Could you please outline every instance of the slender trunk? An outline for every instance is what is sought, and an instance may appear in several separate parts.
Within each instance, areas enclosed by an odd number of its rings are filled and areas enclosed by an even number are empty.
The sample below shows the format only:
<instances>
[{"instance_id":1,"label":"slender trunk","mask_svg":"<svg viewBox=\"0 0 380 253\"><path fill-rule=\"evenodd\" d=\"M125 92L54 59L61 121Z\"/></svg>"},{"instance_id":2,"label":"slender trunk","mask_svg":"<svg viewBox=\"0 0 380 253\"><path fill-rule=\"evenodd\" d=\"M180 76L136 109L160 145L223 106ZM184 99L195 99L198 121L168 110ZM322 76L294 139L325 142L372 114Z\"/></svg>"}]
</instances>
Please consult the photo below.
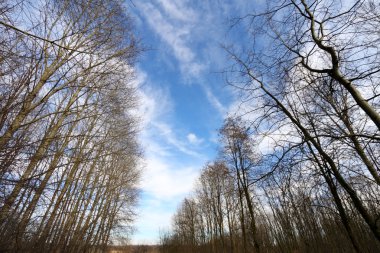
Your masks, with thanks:
<instances>
[{"instance_id":1,"label":"slender trunk","mask_svg":"<svg viewBox=\"0 0 380 253\"><path fill-rule=\"evenodd\" d=\"M308 142L308 147L314 158L329 188L330 192L332 195L337 208L342 223L345 229L355 251L359 253L363 251L360 250L360 246L354 234L350 225L349 218L346 212L336 187L331 176L331 174L329 170L325 170L323 165L320 162L318 158L311 147L309 143Z\"/></svg>"},{"instance_id":2,"label":"slender trunk","mask_svg":"<svg viewBox=\"0 0 380 253\"><path fill-rule=\"evenodd\" d=\"M344 178L341 174L333 159L328 155L315 139L314 139L306 128L302 126L300 122L294 118L294 117L283 104L264 87L263 83L258 80L254 76L249 73L250 77L257 81L261 84L261 88L277 105L282 111L291 121L302 133L305 139L310 142L327 163L332 171L334 176L342 187L348 194L353 204L367 224L379 242L380 240L380 228L375 218L371 216L371 215L360 199L357 193Z\"/></svg>"},{"instance_id":3,"label":"slender trunk","mask_svg":"<svg viewBox=\"0 0 380 253\"><path fill-rule=\"evenodd\" d=\"M36 166L41 160L46 152L49 146L53 141L64 121L69 113L69 109L77 99L79 93L81 89L77 89L70 99L66 107L62 116L58 118L56 123L50 126L35 153L30 160L30 162L25 170L25 171L14 187L12 191L9 196L5 199L3 207L0 210L0 223L3 223L7 217L22 188L23 188L25 184L32 174Z\"/></svg>"}]
</instances>

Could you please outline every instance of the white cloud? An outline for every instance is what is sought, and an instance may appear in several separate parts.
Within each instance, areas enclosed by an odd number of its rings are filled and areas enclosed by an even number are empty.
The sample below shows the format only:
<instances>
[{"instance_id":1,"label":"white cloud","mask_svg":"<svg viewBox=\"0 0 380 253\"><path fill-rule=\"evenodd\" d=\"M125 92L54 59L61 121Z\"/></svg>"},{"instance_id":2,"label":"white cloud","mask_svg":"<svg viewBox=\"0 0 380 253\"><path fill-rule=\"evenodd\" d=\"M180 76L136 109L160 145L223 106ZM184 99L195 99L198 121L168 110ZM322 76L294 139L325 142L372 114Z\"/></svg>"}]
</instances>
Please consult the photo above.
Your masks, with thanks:
<instances>
[{"instance_id":1,"label":"white cloud","mask_svg":"<svg viewBox=\"0 0 380 253\"><path fill-rule=\"evenodd\" d=\"M137 233L132 238L132 243L157 243L158 233L159 228L169 226L171 216L175 210L175 206L192 190L195 179L199 176L199 170L207 158L204 155L197 152L193 144L189 142L187 138L179 133L176 127L176 122L172 114L175 108L169 90L160 86L158 83L152 83L144 71L138 69L136 82L138 83L140 99L140 107L137 113L141 115L142 127L140 137L145 153L145 168L140 186L143 195L142 204L139 211L140 214L136 222ZM192 166L185 163L186 159L192 160ZM194 140L201 141L196 135Z\"/></svg>"},{"instance_id":2,"label":"white cloud","mask_svg":"<svg viewBox=\"0 0 380 253\"><path fill-rule=\"evenodd\" d=\"M190 192L193 186L195 180L199 174L199 168L195 167L182 167L175 164L171 164L167 161L157 158L151 157L146 160L147 164L142 183L142 190L147 193L159 200L165 201L175 198L182 197Z\"/></svg>"},{"instance_id":3,"label":"white cloud","mask_svg":"<svg viewBox=\"0 0 380 253\"><path fill-rule=\"evenodd\" d=\"M155 31L158 36L169 45L171 46L174 51L175 56L180 60L184 62L189 62L193 60L195 56L191 49L185 45L185 41L184 37L190 33L189 27L183 24L179 24L176 26L166 18L160 10L150 3L141 3L139 4L142 9L146 19L151 28Z\"/></svg>"},{"instance_id":4,"label":"white cloud","mask_svg":"<svg viewBox=\"0 0 380 253\"><path fill-rule=\"evenodd\" d=\"M148 208L145 208L139 215L137 219L139 223L139 227L134 236L133 237L132 244L139 245L144 244L148 244L155 245L159 243L158 239L158 233L160 228L169 227L171 222L171 217L173 213L173 210L162 210L161 206L156 204L152 201L143 204L148 205ZM144 231L144 233L140 232Z\"/></svg>"},{"instance_id":5,"label":"white cloud","mask_svg":"<svg viewBox=\"0 0 380 253\"><path fill-rule=\"evenodd\" d=\"M197 18L197 13L192 9L187 7L183 1L161 0L159 0L159 2L163 7L165 11L170 17L178 20L190 22L196 20Z\"/></svg>"},{"instance_id":6,"label":"white cloud","mask_svg":"<svg viewBox=\"0 0 380 253\"><path fill-rule=\"evenodd\" d=\"M165 0L161 0L160 2L164 9L163 11L150 3L140 3L138 4L149 25L156 33L160 38L163 41L171 48L175 57L180 63L181 72L186 76L196 77L200 75L205 68L204 64L196 60L196 55L190 45L193 34L193 30L196 25L197 17L196 12L187 6L182 2L174 2Z\"/></svg>"},{"instance_id":7,"label":"white cloud","mask_svg":"<svg viewBox=\"0 0 380 253\"><path fill-rule=\"evenodd\" d=\"M197 145L202 143L204 140L199 138L193 133L189 133L187 136L187 140L192 144L193 144Z\"/></svg>"},{"instance_id":8,"label":"white cloud","mask_svg":"<svg viewBox=\"0 0 380 253\"><path fill-rule=\"evenodd\" d=\"M168 90L157 85L152 85L145 72L141 70L137 70L137 79L134 81L138 83L139 90L138 91L140 100L138 114L141 118L144 127L148 127L152 122L159 121L167 115L171 113L173 109L173 103Z\"/></svg>"},{"instance_id":9,"label":"white cloud","mask_svg":"<svg viewBox=\"0 0 380 253\"><path fill-rule=\"evenodd\" d=\"M220 114L221 115L226 115L227 111L227 110L215 95L208 86L203 85L203 88L206 94L207 98L209 102Z\"/></svg>"},{"instance_id":10,"label":"white cloud","mask_svg":"<svg viewBox=\"0 0 380 253\"><path fill-rule=\"evenodd\" d=\"M220 71L225 60L223 50L219 45L225 38L225 31L218 26L226 23L226 17L222 14L237 6L233 4L222 3L216 7L209 3L205 3L201 8L193 9L194 2L183 0L174 1L168 0L157 0L150 2L141 2L137 3L141 14L144 18L150 27L165 45L169 46L171 54L179 61L179 67L183 80L188 83L196 83L200 85L209 102L220 115L226 115L227 110L221 99L213 92L212 83L204 80L207 70Z\"/></svg>"},{"instance_id":11,"label":"white cloud","mask_svg":"<svg viewBox=\"0 0 380 253\"><path fill-rule=\"evenodd\" d=\"M146 166L141 185L143 196L140 217L137 222L138 233L133 242L137 242L145 239L145 242L154 243L160 227L168 226L176 205L187 195L192 191L196 179L204 163L211 158L199 151L209 144L209 137L201 138L188 129L182 129L178 127L174 113L176 109L169 90L157 82L153 83L146 74L140 73L139 82L143 84L140 89L142 104L139 114L143 116L144 124L141 137L145 151L145 162ZM140 16L151 29L150 32L157 36L163 44L158 46L162 53L165 54L165 48L169 48L170 55L174 57L182 79L191 83L199 84L210 105L223 117L229 109L213 90L214 81L206 80L207 70L215 67L214 71L219 71L223 60L223 55L217 48L219 38L224 39L224 32L217 27L224 19L214 16L220 14L220 6L215 6L207 1L200 6L196 6L201 2L196 3L186 0L154 0L136 2ZM216 132L212 138L217 139ZM234 5L227 5L228 9ZM197 7L191 8L190 4Z\"/></svg>"},{"instance_id":12,"label":"white cloud","mask_svg":"<svg viewBox=\"0 0 380 253\"><path fill-rule=\"evenodd\" d=\"M171 96L168 90L150 82L145 72L138 69L136 81L139 87L140 106L135 114L140 116L142 124L142 131L140 136L143 146L146 151L164 156L170 156L170 151L179 151L187 155L203 159L206 157L196 151L193 146L188 144L188 139L179 137L181 135L173 130L176 123L171 116L171 115L175 108L174 107Z\"/></svg>"},{"instance_id":13,"label":"white cloud","mask_svg":"<svg viewBox=\"0 0 380 253\"><path fill-rule=\"evenodd\" d=\"M204 156L192 149L192 147L188 145L177 137L173 131L171 126L166 123L162 122L157 122L153 125L159 130L158 134L162 136L165 140L167 144L169 144L175 148L175 149L180 151L183 153L194 157L201 158Z\"/></svg>"}]
</instances>

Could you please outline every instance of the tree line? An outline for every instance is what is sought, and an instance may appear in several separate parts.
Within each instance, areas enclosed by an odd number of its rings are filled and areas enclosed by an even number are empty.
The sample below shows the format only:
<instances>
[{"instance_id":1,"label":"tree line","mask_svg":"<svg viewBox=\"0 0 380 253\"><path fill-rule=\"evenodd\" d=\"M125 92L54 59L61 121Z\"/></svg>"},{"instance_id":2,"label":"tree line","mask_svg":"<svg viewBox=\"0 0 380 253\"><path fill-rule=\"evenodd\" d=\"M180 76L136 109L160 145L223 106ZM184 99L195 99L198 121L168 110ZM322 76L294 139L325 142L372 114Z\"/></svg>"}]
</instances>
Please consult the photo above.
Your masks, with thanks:
<instances>
[{"instance_id":1,"label":"tree line","mask_svg":"<svg viewBox=\"0 0 380 253\"><path fill-rule=\"evenodd\" d=\"M104 251L106 246L113 239L128 232L134 216L140 170L138 165L141 153L136 137L138 122L135 112L138 100L133 78L133 64L140 50L132 28L132 23L123 1L115 0L71 0L11 1L5 0L0 2L0 213L0 252L93 252Z\"/></svg>"},{"instance_id":2,"label":"tree line","mask_svg":"<svg viewBox=\"0 0 380 253\"><path fill-rule=\"evenodd\" d=\"M378 252L380 248L380 99L379 33L376 27L380 24L380 3L371 0L350 2L326 0L290 0L278 2L267 1L265 11L233 20L233 27L240 26L246 29L250 44L245 46L226 45L225 48L231 60L231 66L228 70L228 83L238 91L241 97L240 111L226 119L220 131L220 156L203 168L192 196L183 200L172 220L172 228L161 233L161 252Z\"/></svg>"}]
</instances>

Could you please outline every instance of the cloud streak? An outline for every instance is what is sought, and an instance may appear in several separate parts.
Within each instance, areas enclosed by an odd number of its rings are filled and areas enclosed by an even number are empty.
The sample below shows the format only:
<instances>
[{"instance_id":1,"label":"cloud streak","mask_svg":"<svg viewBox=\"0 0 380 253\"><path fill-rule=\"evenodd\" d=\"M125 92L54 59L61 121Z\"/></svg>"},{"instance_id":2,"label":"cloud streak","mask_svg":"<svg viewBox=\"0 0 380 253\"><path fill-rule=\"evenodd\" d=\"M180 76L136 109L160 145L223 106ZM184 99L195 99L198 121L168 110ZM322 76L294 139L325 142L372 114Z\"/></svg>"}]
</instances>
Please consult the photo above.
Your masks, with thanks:
<instances>
[{"instance_id":1,"label":"cloud streak","mask_svg":"<svg viewBox=\"0 0 380 253\"><path fill-rule=\"evenodd\" d=\"M160 37L160 39L170 46L175 57L181 63L181 73L191 77L199 76L204 69L204 65L198 61L196 55L189 45L190 39L192 35L192 30L196 24L197 16L195 12L190 8L184 5L183 2L175 3L171 1L159 0L161 8L151 3L144 3L140 2L138 5L142 11L141 11L152 30Z\"/></svg>"},{"instance_id":2,"label":"cloud streak","mask_svg":"<svg viewBox=\"0 0 380 253\"><path fill-rule=\"evenodd\" d=\"M141 205L141 213L136 222L139 236L138 235L132 239L132 243L157 243L159 227L169 227L171 215L175 209L178 202L190 192L197 177L201 166L207 158L197 151L198 146L196 147L190 142L187 137L179 134L173 130L176 123L172 116L172 114L175 109L172 98L169 91L165 88L160 87L159 83L152 83L146 73L141 69L137 71L137 79L140 97L140 107L137 113L142 116L141 120L143 125L140 137L145 153L145 169L140 187L142 191L143 199ZM201 143L201 140L194 135L193 141ZM186 158L191 161L192 165L185 162ZM154 214L150 211L154 207Z\"/></svg>"},{"instance_id":3,"label":"cloud streak","mask_svg":"<svg viewBox=\"0 0 380 253\"><path fill-rule=\"evenodd\" d=\"M225 24L225 15L230 13L230 8L242 8L246 1L242 0L233 3L220 1L216 4L210 1L166 0L136 1L137 11L142 31L159 49L150 55L154 56L140 65L138 79L142 104L138 113L142 116L142 132L140 137L145 150L145 162L146 168L141 186L143 194L142 213L138 221L138 228L140 235L144 235L152 243L156 239L159 227L164 227L170 224L170 214L174 213L176 206L191 190L200 170L205 162L212 159L208 154L216 155L207 149L215 147L216 133L220 123L229 111L231 102L227 99L233 96L223 94L230 92L221 88L221 81L215 81L215 74L211 77L210 70L219 71L224 64L225 56L223 51L219 46L219 40L224 40L224 30L220 27ZM142 236L134 238L133 243L141 242ZM184 89L178 89L177 84L192 88ZM164 79L167 86L160 83ZM184 105L184 101L194 103ZM198 96L193 99L189 96Z\"/></svg>"}]
</instances>

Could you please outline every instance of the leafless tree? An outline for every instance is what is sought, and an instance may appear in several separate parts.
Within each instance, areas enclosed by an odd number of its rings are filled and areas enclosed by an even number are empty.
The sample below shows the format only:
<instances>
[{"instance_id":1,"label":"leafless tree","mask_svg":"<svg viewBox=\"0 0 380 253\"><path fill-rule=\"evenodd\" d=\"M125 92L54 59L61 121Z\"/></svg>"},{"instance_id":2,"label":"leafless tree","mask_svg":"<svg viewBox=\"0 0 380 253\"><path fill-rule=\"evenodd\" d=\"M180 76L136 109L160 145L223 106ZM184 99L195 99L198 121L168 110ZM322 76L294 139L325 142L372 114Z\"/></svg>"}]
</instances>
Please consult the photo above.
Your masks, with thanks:
<instances>
[{"instance_id":1,"label":"leafless tree","mask_svg":"<svg viewBox=\"0 0 380 253\"><path fill-rule=\"evenodd\" d=\"M125 10L121 1L52 1L48 0L31 3L27 1L12 2L4 1L1 6L0 29L2 45L0 95L1 99L0 134L0 232L2 239L1 250L20 251L56 251L73 252L90 250L103 251L112 238L112 233L121 227L124 222L127 228L134 216L134 207L137 196L136 184L139 179L139 161L141 152L136 139L137 121L132 111L137 105L136 88L133 84L133 63L139 51L131 28L131 21Z\"/></svg>"},{"instance_id":2,"label":"leafless tree","mask_svg":"<svg viewBox=\"0 0 380 253\"><path fill-rule=\"evenodd\" d=\"M228 44L225 48L234 62L228 72L228 83L240 91L242 102L237 113L240 117L228 119L222 129L223 158L236 185L234 189L236 213L234 220L239 230L228 228L236 242L234 252L260 251L267 252L373 252L379 251L379 171L379 61L379 34L376 28L379 22L379 3L372 1L325 1L288 0L280 2L267 1L265 10L254 10L242 18L236 19L233 24L235 29L248 28L246 32L249 45L236 47ZM248 249L250 235L255 247ZM204 178L209 183L216 184L212 179ZM212 213L211 204L205 212ZM207 198L205 192L197 198ZM177 235L175 231L170 238L175 239ZM209 195L213 188L206 188ZM205 243L212 247L212 240ZM215 233L220 240L222 235ZM266 150L262 150L263 145L267 146ZM225 219L227 212L222 212Z\"/></svg>"}]
</instances>

